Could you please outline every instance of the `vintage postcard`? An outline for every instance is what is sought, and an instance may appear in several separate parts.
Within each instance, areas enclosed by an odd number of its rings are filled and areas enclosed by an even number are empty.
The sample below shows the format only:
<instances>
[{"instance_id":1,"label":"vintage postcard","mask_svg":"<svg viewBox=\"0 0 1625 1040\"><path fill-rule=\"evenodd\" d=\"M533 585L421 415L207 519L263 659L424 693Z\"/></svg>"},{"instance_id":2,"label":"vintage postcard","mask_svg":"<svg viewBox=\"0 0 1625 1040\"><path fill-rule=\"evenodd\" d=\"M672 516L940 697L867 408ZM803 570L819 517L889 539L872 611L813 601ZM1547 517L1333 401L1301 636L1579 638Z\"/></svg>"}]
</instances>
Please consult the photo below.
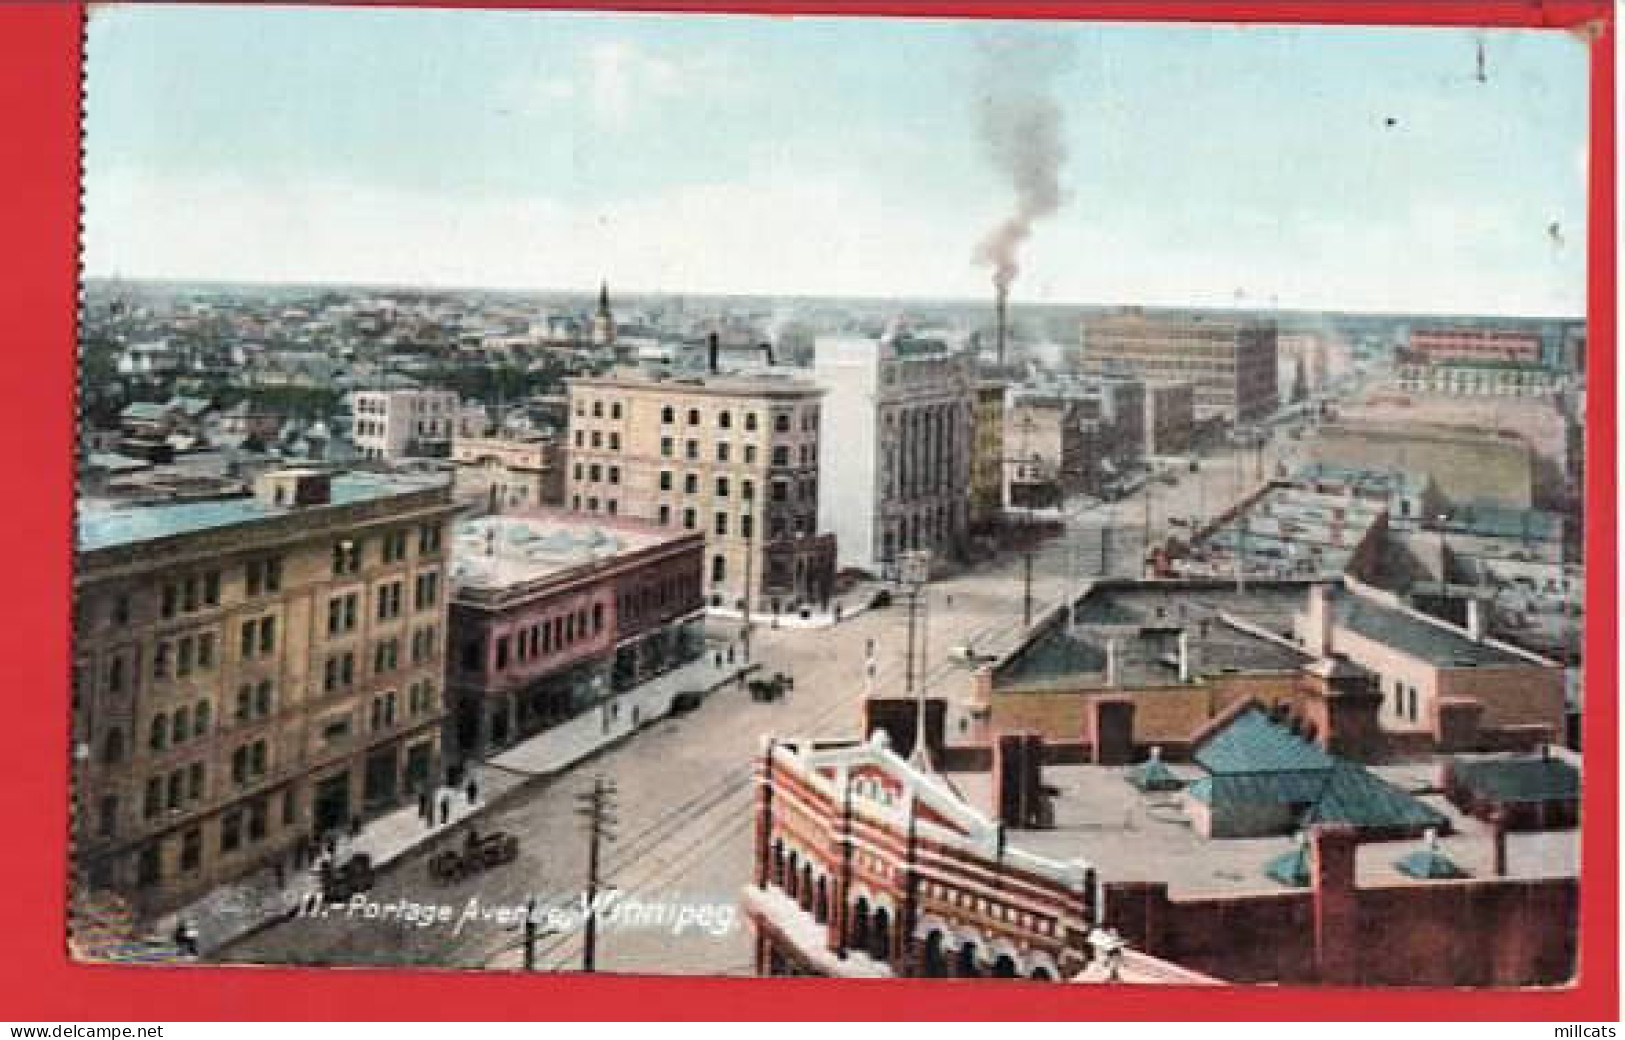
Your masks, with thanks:
<instances>
[{"instance_id":1,"label":"vintage postcard","mask_svg":"<svg viewBox=\"0 0 1625 1040\"><path fill-rule=\"evenodd\" d=\"M1515 988L1571 986L1579 971L1583 781L1589 37L1571 30L1169 24L301 6L107 4L87 13L72 721L71 952L86 961L1153 984Z\"/></svg>"}]
</instances>

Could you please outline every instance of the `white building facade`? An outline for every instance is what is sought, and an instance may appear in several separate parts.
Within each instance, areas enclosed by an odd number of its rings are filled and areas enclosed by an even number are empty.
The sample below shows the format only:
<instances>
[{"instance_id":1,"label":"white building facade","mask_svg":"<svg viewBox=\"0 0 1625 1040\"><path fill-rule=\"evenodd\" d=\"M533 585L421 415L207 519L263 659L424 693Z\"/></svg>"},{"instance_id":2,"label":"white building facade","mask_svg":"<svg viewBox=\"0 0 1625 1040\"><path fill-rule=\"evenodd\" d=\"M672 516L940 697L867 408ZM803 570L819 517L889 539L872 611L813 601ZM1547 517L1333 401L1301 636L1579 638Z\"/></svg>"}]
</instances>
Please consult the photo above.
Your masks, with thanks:
<instances>
[{"instance_id":1,"label":"white building facade","mask_svg":"<svg viewBox=\"0 0 1625 1040\"><path fill-rule=\"evenodd\" d=\"M453 391L425 389L355 391L351 397L354 442L363 457L376 460L393 460L416 456L443 457L448 454L462 414L458 395Z\"/></svg>"},{"instance_id":2,"label":"white building facade","mask_svg":"<svg viewBox=\"0 0 1625 1040\"><path fill-rule=\"evenodd\" d=\"M927 548L940 556L956 556L963 548L968 529L976 379L972 359L939 341L900 334L880 338L820 337L815 343L814 378L826 390L824 423L828 445L823 464L824 493L819 500L819 528L835 533L840 564L890 576L902 551Z\"/></svg>"}]
</instances>

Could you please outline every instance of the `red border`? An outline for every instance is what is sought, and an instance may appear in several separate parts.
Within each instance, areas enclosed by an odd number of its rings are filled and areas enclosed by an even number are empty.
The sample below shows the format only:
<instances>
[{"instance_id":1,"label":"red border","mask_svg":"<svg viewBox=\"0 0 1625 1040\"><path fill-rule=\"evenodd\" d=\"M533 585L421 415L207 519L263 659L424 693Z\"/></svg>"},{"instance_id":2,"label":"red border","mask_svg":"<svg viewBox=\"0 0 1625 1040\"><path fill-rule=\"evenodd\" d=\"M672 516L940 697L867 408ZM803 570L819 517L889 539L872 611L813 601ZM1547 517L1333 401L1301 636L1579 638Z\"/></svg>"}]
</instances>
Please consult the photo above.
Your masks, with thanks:
<instances>
[{"instance_id":1,"label":"red border","mask_svg":"<svg viewBox=\"0 0 1625 1040\"><path fill-rule=\"evenodd\" d=\"M63 947L67 758L63 696L68 666L72 417L81 0L13 0L0 10L0 139L12 143L0 172L6 214L0 293L10 369L0 388L19 488L0 525L14 552L7 570L11 609L0 635L8 704L7 774L0 797L11 852L0 859L0 939L8 966L0 975L0 1015L35 1020L395 1019L670 1018L1094 1019L1613 1020L1618 1018L1617 683L1616 657L1614 20L1606 0L1375 2L1022 2L1007 9L989 0L799 0L780 6L764 0L599 3L599 8L773 13L1097 18L1115 20L1460 25L1570 28L1594 22L1589 250L1588 601L1587 777L1581 983L1563 992L1372 991L1233 988L1200 992L1092 987L1007 987L901 981L873 984L802 980L646 979L595 977L224 969L160 970L69 965ZM516 0L459 6L565 7L570 4Z\"/></svg>"}]
</instances>

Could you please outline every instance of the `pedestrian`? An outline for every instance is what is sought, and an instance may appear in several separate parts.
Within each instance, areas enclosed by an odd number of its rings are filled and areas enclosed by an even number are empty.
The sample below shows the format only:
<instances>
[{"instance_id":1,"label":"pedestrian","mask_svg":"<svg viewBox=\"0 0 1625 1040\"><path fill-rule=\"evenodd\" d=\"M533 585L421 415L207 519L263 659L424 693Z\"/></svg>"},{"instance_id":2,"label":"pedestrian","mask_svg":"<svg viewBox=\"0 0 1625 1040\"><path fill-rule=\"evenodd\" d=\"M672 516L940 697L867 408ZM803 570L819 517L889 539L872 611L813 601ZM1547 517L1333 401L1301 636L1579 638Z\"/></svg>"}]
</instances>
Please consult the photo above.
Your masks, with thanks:
<instances>
[{"instance_id":1,"label":"pedestrian","mask_svg":"<svg viewBox=\"0 0 1625 1040\"><path fill-rule=\"evenodd\" d=\"M716 651L714 655L714 666L719 669L722 667L722 651Z\"/></svg>"},{"instance_id":2,"label":"pedestrian","mask_svg":"<svg viewBox=\"0 0 1625 1040\"><path fill-rule=\"evenodd\" d=\"M731 666L735 660L735 652L733 644L731 642L727 648L727 663Z\"/></svg>"},{"instance_id":3,"label":"pedestrian","mask_svg":"<svg viewBox=\"0 0 1625 1040\"><path fill-rule=\"evenodd\" d=\"M173 936L174 942L183 954L193 957L199 956L198 935L196 927L188 918L180 918L178 922Z\"/></svg>"},{"instance_id":4,"label":"pedestrian","mask_svg":"<svg viewBox=\"0 0 1625 1040\"><path fill-rule=\"evenodd\" d=\"M442 794L439 805L440 811L440 824L445 825L449 820L451 805L450 794Z\"/></svg>"},{"instance_id":5,"label":"pedestrian","mask_svg":"<svg viewBox=\"0 0 1625 1040\"><path fill-rule=\"evenodd\" d=\"M468 780L465 791L468 801L471 806L478 801L478 787L476 779L471 775Z\"/></svg>"}]
</instances>

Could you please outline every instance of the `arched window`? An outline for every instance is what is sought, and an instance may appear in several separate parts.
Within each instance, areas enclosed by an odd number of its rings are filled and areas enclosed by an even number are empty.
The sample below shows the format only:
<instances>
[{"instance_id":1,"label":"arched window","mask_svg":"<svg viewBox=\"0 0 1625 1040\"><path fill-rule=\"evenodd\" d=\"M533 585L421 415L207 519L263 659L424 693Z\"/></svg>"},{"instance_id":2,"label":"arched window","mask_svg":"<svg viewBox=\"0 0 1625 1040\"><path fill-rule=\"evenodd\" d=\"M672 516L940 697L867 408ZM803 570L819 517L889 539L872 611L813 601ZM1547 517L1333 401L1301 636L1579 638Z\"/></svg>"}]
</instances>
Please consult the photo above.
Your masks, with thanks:
<instances>
[{"instance_id":1,"label":"arched window","mask_svg":"<svg viewBox=\"0 0 1625 1040\"><path fill-rule=\"evenodd\" d=\"M1013 979L1020 975L1015 961L1008 955L1000 955L993 964L991 975L996 978Z\"/></svg>"},{"instance_id":2,"label":"arched window","mask_svg":"<svg viewBox=\"0 0 1625 1040\"><path fill-rule=\"evenodd\" d=\"M943 943L944 933L939 930L931 932L925 947L923 963L923 972L925 977L936 978L948 977L949 973L949 965L943 949Z\"/></svg>"},{"instance_id":3,"label":"arched window","mask_svg":"<svg viewBox=\"0 0 1625 1040\"><path fill-rule=\"evenodd\" d=\"M829 913L828 886L826 878L821 876L817 879L814 906L814 919L819 924L827 924Z\"/></svg>"},{"instance_id":4,"label":"arched window","mask_svg":"<svg viewBox=\"0 0 1625 1040\"><path fill-rule=\"evenodd\" d=\"M1034 968L1030 974L1030 978L1035 981L1053 981L1054 977L1048 969L1042 966L1039 966Z\"/></svg>"},{"instance_id":5,"label":"arched window","mask_svg":"<svg viewBox=\"0 0 1625 1040\"><path fill-rule=\"evenodd\" d=\"M851 948L867 952L870 948L869 921L870 908L867 899L860 897L852 911L848 932L848 944Z\"/></svg>"},{"instance_id":6,"label":"arched window","mask_svg":"<svg viewBox=\"0 0 1625 1040\"><path fill-rule=\"evenodd\" d=\"M104 740L102 759L104 764L116 764L122 760L123 754L123 739L122 730L118 728L112 728L107 733Z\"/></svg>"},{"instance_id":7,"label":"arched window","mask_svg":"<svg viewBox=\"0 0 1625 1040\"><path fill-rule=\"evenodd\" d=\"M210 721L210 703L206 701L199 701L194 709L193 720L193 736L202 737L208 730Z\"/></svg>"},{"instance_id":8,"label":"arched window","mask_svg":"<svg viewBox=\"0 0 1625 1040\"><path fill-rule=\"evenodd\" d=\"M870 943L868 951L875 960L886 961L890 959L891 934L890 936L891 923L889 914L885 908L876 908L873 914L870 931Z\"/></svg>"},{"instance_id":9,"label":"arched window","mask_svg":"<svg viewBox=\"0 0 1625 1040\"><path fill-rule=\"evenodd\" d=\"M959 949L955 961L954 976L964 978L973 978L980 977L980 972L977 965L977 949L975 943L966 941Z\"/></svg>"},{"instance_id":10,"label":"arched window","mask_svg":"<svg viewBox=\"0 0 1625 1040\"><path fill-rule=\"evenodd\" d=\"M168 738L168 717L164 714L160 713L153 718L151 725L149 744L152 750L161 750L166 746Z\"/></svg>"}]
</instances>

